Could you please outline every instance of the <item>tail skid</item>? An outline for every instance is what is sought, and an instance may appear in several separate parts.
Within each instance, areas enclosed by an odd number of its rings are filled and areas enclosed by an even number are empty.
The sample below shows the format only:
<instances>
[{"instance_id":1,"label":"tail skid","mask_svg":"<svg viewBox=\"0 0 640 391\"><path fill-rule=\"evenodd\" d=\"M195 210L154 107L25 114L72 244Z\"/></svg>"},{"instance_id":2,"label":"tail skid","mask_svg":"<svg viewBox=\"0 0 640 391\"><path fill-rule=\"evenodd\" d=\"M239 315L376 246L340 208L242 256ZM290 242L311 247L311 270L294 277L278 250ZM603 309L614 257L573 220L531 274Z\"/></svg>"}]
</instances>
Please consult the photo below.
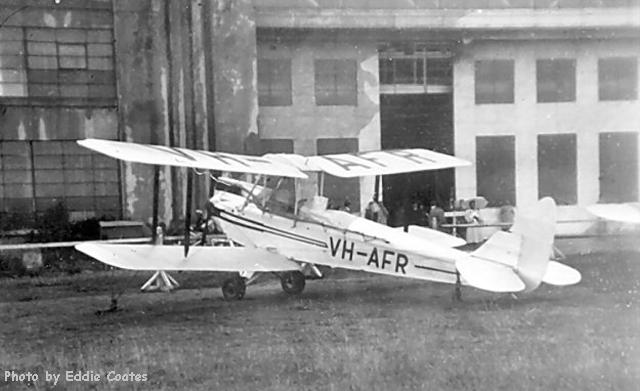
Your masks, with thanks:
<instances>
[{"instance_id":1,"label":"tail skid","mask_svg":"<svg viewBox=\"0 0 640 391\"><path fill-rule=\"evenodd\" d=\"M462 278L464 283L485 290L495 292L510 292L531 291L535 289L543 282L555 285L571 285L580 281L581 277L579 271L549 259L552 254L556 220L556 205L552 198L544 198L537 203L535 207L528 211L517 215L511 232L497 232L480 248L467 256L456 261L456 267Z\"/></svg>"}]
</instances>

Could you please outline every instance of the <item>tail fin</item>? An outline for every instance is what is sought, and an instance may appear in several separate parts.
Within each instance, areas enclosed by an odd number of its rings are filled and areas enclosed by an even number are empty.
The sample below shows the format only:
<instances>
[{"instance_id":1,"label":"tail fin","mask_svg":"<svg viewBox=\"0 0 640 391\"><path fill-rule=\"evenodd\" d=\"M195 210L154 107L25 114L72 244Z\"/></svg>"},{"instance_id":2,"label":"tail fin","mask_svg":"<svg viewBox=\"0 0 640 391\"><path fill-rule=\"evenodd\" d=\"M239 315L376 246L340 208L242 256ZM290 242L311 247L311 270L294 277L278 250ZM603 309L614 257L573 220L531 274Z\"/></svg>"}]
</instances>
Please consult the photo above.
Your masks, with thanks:
<instances>
[{"instance_id":1,"label":"tail fin","mask_svg":"<svg viewBox=\"0 0 640 391\"><path fill-rule=\"evenodd\" d=\"M537 203L534 208L517 214L511 232L497 232L482 246L468 256L456 261L456 266L464 281L472 286L489 291L500 292L532 291L538 287L542 281L564 285L578 282L580 278L579 272L564 265L559 269L555 263L551 269L549 264L555 232L556 214L556 205L552 198L544 198Z\"/></svg>"}]
</instances>

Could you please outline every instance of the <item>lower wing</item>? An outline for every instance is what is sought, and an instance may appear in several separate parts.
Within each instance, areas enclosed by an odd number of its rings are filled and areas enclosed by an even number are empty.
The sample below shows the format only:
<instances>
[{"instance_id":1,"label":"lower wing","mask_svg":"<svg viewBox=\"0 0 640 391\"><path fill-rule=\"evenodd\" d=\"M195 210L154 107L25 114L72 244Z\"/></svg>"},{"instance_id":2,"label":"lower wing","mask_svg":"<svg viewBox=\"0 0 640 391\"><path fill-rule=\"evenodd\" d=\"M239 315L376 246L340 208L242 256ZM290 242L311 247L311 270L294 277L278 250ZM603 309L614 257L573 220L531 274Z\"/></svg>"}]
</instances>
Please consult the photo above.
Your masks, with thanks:
<instances>
[{"instance_id":1,"label":"lower wing","mask_svg":"<svg viewBox=\"0 0 640 391\"><path fill-rule=\"evenodd\" d=\"M138 245L93 243L84 243L76 246L77 250L94 258L106 264L119 268L137 270L177 270L238 272L236 271L263 272L300 270L300 265L288 259L282 255L261 249L241 247L192 247L187 257L184 256L184 246L152 245L146 244Z\"/></svg>"}]
</instances>

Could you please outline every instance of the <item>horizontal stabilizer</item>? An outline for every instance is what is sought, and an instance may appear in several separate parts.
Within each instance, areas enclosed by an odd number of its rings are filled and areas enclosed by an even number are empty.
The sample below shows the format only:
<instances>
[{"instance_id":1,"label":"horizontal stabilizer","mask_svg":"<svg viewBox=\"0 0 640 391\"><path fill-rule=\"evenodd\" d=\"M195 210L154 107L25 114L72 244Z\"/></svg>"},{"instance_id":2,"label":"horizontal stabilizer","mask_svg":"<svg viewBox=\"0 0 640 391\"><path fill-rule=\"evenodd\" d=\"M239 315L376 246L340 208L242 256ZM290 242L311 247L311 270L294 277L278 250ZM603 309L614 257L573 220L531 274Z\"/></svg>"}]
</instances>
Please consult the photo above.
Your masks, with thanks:
<instances>
[{"instance_id":1,"label":"horizontal stabilizer","mask_svg":"<svg viewBox=\"0 0 640 391\"><path fill-rule=\"evenodd\" d=\"M180 246L152 245L148 244L138 245L93 243L84 243L76 246L77 250L90 256L106 264L119 268L135 270L168 270L215 271L235 272L239 271L262 272L300 270L300 265L279 254L260 249L241 247L207 247L201 246L191 247L188 256L184 258L184 247Z\"/></svg>"},{"instance_id":2,"label":"horizontal stabilizer","mask_svg":"<svg viewBox=\"0 0 640 391\"><path fill-rule=\"evenodd\" d=\"M513 233L501 231L497 231L479 248L472 253L474 257L493 261L504 264L509 266L516 267L521 250L522 236Z\"/></svg>"},{"instance_id":3,"label":"horizontal stabilizer","mask_svg":"<svg viewBox=\"0 0 640 391\"><path fill-rule=\"evenodd\" d=\"M526 287L524 283L513 269L509 266L471 256L456 260L456 267L462 278L463 283L474 287L480 289L493 292L518 292L523 291Z\"/></svg>"},{"instance_id":4,"label":"horizontal stabilizer","mask_svg":"<svg viewBox=\"0 0 640 391\"><path fill-rule=\"evenodd\" d=\"M556 216L556 209L555 202L550 198L543 198L531 209L517 214L511 232L497 232L480 248L468 256L456 261L456 267L466 283L477 288L495 292L508 292L531 291L539 286L543 279L548 275L549 283L556 282L562 284L572 281L579 281L579 274L568 267L558 264L548 268L549 259L552 249Z\"/></svg>"},{"instance_id":5,"label":"horizontal stabilizer","mask_svg":"<svg viewBox=\"0 0 640 391\"><path fill-rule=\"evenodd\" d=\"M459 247L464 245L468 243L464 239L442 232L432 229L420 226L414 225L408 225L408 233L413 236L417 237L424 240L433 241L438 243L438 245L449 247ZM398 227L398 229L403 229L403 227Z\"/></svg>"},{"instance_id":6,"label":"horizontal stabilizer","mask_svg":"<svg viewBox=\"0 0 640 391\"><path fill-rule=\"evenodd\" d=\"M579 271L561 263L554 261L550 261L542 281L547 284L559 286L572 285L578 283L581 279L581 275Z\"/></svg>"}]
</instances>

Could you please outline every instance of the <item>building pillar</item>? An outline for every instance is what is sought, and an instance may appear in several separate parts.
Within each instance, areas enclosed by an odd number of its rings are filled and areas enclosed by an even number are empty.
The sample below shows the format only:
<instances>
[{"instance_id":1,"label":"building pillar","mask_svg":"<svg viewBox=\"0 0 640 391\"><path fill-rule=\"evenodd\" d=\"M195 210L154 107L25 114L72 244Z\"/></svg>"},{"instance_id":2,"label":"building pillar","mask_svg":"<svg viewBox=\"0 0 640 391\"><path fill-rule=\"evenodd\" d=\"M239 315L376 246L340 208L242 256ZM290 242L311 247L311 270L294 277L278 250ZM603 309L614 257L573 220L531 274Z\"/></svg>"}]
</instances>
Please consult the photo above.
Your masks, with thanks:
<instances>
[{"instance_id":1,"label":"building pillar","mask_svg":"<svg viewBox=\"0 0 640 391\"><path fill-rule=\"evenodd\" d=\"M255 153L255 146L250 146L246 139L255 139L257 135L258 100L257 95L257 55L255 11L251 0L205 0L205 9L211 13L204 19L210 18L212 36L210 48L214 73L215 97L215 150L239 153ZM254 136L249 138L250 133Z\"/></svg>"}]
</instances>

